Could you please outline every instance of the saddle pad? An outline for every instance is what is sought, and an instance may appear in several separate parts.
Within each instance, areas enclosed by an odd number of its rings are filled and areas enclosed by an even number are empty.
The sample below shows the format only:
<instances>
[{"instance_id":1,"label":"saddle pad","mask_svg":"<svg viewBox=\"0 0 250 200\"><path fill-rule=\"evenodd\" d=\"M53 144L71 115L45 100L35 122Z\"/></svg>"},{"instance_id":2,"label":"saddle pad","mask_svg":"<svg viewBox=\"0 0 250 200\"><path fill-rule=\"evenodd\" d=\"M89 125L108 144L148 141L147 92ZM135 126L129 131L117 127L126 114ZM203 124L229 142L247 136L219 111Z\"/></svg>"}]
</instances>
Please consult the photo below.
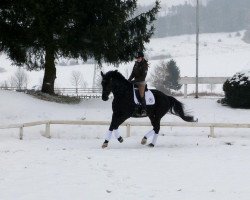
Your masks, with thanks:
<instances>
[{"instance_id":1,"label":"saddle pad","mask_svg":"<svg viewBox=\"0 0 250 200\"><path fill-rule=\"evenodd\" d=\"M145 91L145 95L146 105L154 105L155 103L155 99L153 94L150 90L146 90L148 91ZM136 90L138 89L134 89L134 102L138 105L140 105L140 103L137 98L135 91Z\"/></svg>"}]
</instances>

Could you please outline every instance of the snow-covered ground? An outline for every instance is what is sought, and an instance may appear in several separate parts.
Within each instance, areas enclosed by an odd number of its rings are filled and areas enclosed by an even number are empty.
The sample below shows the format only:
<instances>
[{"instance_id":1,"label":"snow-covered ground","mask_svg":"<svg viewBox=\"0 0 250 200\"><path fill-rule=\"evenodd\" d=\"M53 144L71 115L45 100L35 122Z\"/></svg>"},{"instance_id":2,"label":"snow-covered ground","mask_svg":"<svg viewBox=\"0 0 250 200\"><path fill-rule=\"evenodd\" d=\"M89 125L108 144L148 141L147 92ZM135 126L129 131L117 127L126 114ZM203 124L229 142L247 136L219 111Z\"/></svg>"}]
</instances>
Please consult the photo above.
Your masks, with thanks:
<instances>
[{"instance_id":1,"label":"snow-covered ground","mask_svg":"<svg viewBox=\"0 0 250 200\"><path fill-rule=\"evenodd\" d=\"M162 127L160 133L156 147L152 149L140 144L141 137L151 128L147 127L131 127L132 136L124 139L124 143L120 144L113 139L110 144L108 149L101 149L101 145L108 126L52 125L51 130L52 139L48 139L43 136L45 127L41 126L24 129L24 140L18 140L18 129L0 129L0 200L83 200L125 200L129 199L182 200L249 200L250 192L250 162L249 158L250 148L250 140L249 129L215 129L216 138L208 138L209 128L180 128ZM80 120L84 118L88 120L111 120L111 101L104 102L99 99L85 100L77 105L66 105L43 101L21 93L0 90L0 125L4 125L44 120ZM250 69L250 45L243 42L240 37L236 37L234 32L230 38L228 33L219 33L215 34L201 34L199 76L231 76L239 71ZM195 35L186 35L182 36L154 39L148 44L146 54L148 58L161 55L170 55L176 60L181 72L181 76L195 76ZM177 98L186 105L186 110L199 118L199 122L210 122L249 123L250 111L242 109L232 109L228 107L224 107L217 103L215 98L184 99ZM80 71L89 87L92 87L94 64L80 64L73 66L57 66L57 72L56 87L73 87L70 80L72 71ZM0 58L0 84L9 80L17 68L2 54ZM42 83L43 71L27 72L29 77L28 88ZM132 71L133 62L119 66L118 70L126 76ZM185 3L185 0L166 0L162 1L165 7ZM181 118L171 115L167 115L161 120L167 122L181 122ZM149 76L161 61L149 59L150 67ZM154 1L148 0L139 0L139 4L148 5ZM115 67L104 64L103 71L107 71ZM126 128L120 127L121 135L125 136ZM150 121L147 119L128 119L132 121ZM200 87L203 91L207 89L204 85ZM188 0L192 4L194 0Z\"/></svg>"},{"instance_id":2,"label":"snow-covered ground","mask_svg":"<svg viewBox=\"0 0 250 200\"><path fill-rule=\"evenodd\" d=\"M147 127L132 127L132 137L128 138L121 144L113 139L108 149L101 149L104 134L109 126L73 126L59 125L51 127L52 139L43 138L44 126L24 129L24 140L18 140L18 129L0 130L0 200L66 200L71 199L78 200L86 199L97 200L101 199L114 200L140 199L147 200L153 199L162 200L168 199L175 200L233 200L237 199L248 200L250 195L250 162L249 158L250 146L250 140L249 129L215 129L217 138L208 138L209 130L204 128L174 128L162 127L156 148L151 149L140 144L141 136L151 129ZM0 91L0 125L50 119L64 119L79 120L84 117L88 120L111 120L111 101L104 102L99 99L82 101L79 105L65 105L39 100L21 93L5 91ZM241 109L232 109L216 103L216 98L185 99L179 98L186 106L186 110L198 117L200 122L220 122L249 123L250 111ZM179 117L167 115L161 121L182 121ZM125 135L125 129L120 128L121 135ZM144 121L149 119L135 119L140 121Z\"/></svg>"},{"instance_id":3,"label":"snow-covered ground","mask_svg":"<svg viewBox=\"0 0 250 200\"><path fill-rule=\"evenodd\" d=\"M240 37L236 37L235 33L231 33L232 37L229 37L229 33L217 33L213 34L201 34L200 41L199 76L209 77L213 76L217 77L222 76L232 76L238 71L250 69L250 44L244 43ZM170 54L180 68L180 72L182 77L186 76L195 77L195 35L185 35L173 37L159 38L152 39L150 43L146 45L147 50L145 51L146 56L149 60L150 65L148 77L149 78L157 65L159 65L162 60L154 60L150 58L161 55L165 56ZM82 73L84 79L87 83L87 87L92 87L93 80L94 66L93 64L78 64L80 65L68 66L57 66L57 72L56 87L73 87L71 81L72 71L78 71ZM11 66L11 62L7 59L5 55L0 55L0 68L5 71L0 70L0 85L5 81L9 82L11 76L13 75L17 68L15 66ZM35 85L41 85L44 71L33 71L31 72L27 72L29 77L28 88L30 88ZM132 70L133 62L120 65L121 66L117 69L127 77ZM103 70L104 72L115 68L111 65L103 64ZM200 91L209 91L207 84L199 86ZM221 92L222 90L221 85L216 87L216 91ZM193 91L193 87L189 87L189 92ZM240 33L243 35L244 31ZM165 59L167 62L169 59Z\"/></svg>"}]
</instances>

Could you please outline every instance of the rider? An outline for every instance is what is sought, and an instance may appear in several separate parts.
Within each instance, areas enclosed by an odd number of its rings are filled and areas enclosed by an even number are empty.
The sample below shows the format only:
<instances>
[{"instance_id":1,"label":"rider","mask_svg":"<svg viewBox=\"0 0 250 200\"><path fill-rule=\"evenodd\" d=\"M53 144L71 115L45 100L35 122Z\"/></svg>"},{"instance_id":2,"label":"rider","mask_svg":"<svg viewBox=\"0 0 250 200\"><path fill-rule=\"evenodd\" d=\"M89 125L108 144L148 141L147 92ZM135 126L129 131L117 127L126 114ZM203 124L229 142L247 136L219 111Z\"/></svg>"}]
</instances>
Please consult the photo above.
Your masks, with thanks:
<instances>
[{"instance_id":1,"label":"rider","mask_svg":"<svg viewBox=\"0 0 250 200\"><path fill-rule=\"evenodd\" d=\"M138 87L140 96L140 100L142 107L141 115L146 115L146 109L145 92L145 88L146 84L145 79L147 75L148 69L148 65L147 60L144 59L144 55L143 52L139 52L141 51L137 52L136 57L135 55L136 60L134 65L133 70L128 80L131 81L132 81L133 78L135 83Z\"/></svg>"}]
</instances>

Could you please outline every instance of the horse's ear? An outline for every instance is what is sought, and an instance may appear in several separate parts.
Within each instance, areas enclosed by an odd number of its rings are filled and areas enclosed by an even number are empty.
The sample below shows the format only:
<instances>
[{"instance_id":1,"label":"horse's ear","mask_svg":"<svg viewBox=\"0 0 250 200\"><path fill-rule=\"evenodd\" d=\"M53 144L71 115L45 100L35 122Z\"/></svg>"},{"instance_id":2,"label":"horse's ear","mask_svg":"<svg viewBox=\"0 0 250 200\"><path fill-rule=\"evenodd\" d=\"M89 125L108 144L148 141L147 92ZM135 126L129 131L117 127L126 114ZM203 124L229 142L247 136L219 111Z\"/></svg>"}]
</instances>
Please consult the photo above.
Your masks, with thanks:
<instances>
[{"instance_id":1,"label":"horse's ear","mask_svg":"<svg viewBox=\"0 0 250 200\"><path fill-rule=\"evenodd\" d=\"M101 76L104 77L104 74L101 70Z\"/></svg>"}]
</instances>

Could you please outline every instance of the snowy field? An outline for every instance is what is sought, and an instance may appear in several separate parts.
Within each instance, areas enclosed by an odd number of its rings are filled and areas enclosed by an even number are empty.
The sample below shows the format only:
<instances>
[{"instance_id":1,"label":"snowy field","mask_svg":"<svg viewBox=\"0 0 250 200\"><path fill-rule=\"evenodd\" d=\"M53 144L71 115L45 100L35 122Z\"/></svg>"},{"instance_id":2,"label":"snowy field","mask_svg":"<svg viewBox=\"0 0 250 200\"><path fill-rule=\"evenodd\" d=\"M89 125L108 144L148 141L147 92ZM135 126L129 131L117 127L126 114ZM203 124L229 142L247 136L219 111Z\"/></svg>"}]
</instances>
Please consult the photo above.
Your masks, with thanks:
<instances>
[{"instance_id":1,"label":"snowy field","mask_svg":"<svg viewBox=\"0 0 250 200\"><path fill-rule=\"evenodd\" d=\"M209 129L203 128L173 128L165 127L161 129L156 147L152 149L140 144L141 137L151 128L147 127L133 127L131 131L133 137L125 138L124 143L120 144L113 139L108 149L101 149L104 134L109 126L65 126L59 125L51 127L52 139L43 138L44 126L24 129L24 140L18 140L18 129L0 130L0 200L66 200L70 199L77 200L85 199L90 200L116 200L139 199L148 200L152 199L159 200L169 199L174 200L249 200L250 192L250 162L249 158L250 148L250 134L249 129L214 129L218 138L208 138ZM64 119L79 120L84 117L88 120L111 120L111 101L104 102L99 99L84 101L77 105L64 105L38 100L24 94L6 91L0 91L0 114L1 125L51 119ZM216 103L216 98L185 99L179 98L186 106L186 110L199 118L199 122L218 122L249 123L250 110L246 110L224 107ZM162 121L183 122L180 118L167 114ZM121 127L120 132L124 137L125 129ZM141 122L146 119L136 119Z\"/></svg>"}]
</instances>

